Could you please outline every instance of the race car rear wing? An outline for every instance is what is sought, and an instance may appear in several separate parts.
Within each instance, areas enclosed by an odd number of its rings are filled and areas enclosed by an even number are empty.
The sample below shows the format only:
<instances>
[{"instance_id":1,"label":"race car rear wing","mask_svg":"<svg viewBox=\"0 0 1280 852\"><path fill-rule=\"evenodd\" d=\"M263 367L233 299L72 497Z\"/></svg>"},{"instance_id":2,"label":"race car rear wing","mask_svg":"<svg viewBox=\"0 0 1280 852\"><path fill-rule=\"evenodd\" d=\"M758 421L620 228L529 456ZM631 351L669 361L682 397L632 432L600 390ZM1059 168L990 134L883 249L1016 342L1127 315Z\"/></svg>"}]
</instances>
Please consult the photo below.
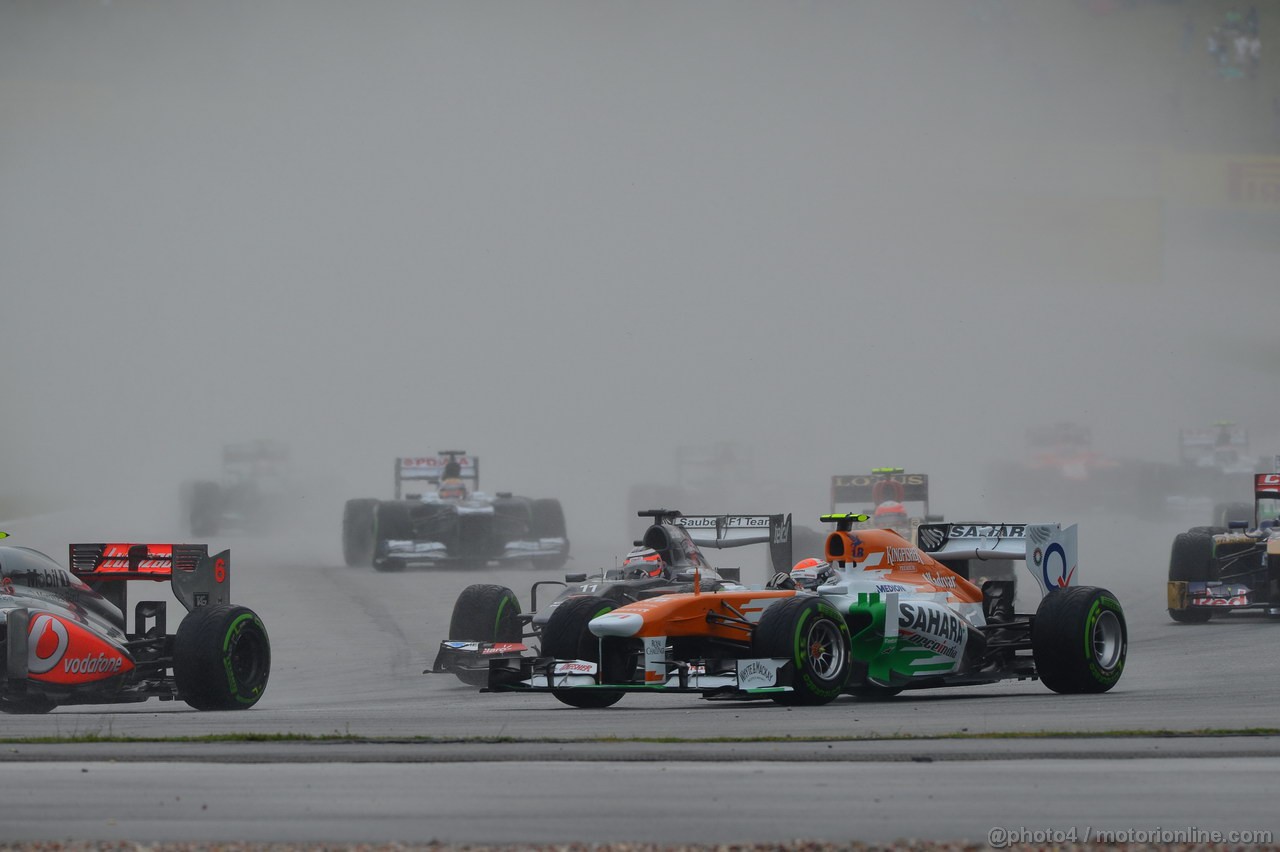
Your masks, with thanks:
<instances>
[{"instance_id":1,"label":"race car rear wing","mask_svg":"<svg viewBox=\"0 0 1280 852\"><path fill-rule=\"evenodd\" d=\"M1255 499L1280 499L1280 473L1261 473L1255 475L1255 482L1254 487L1255 495Z\"/></svg>"},{"instance_id":2,"label":"race car rear wing","mask_svg":"<svg viewBox=\"0 0 1280 852\"><path fill-rule=\"evenodd\" d=\"M1064 529L1058 524L960 523L922 524L918 531L918 548L942 563L995 560L1025 561L1027 568L1040 585L1042 594L1077 583L1077 525Z\"/></svg>"},{"instance_id":3,"label":"race car rear wing","mask_svg":"<svg viewBox=\"0 0 1280 852\"><path fill-rule=\"evenodd\" d=\"M471 491L479 490L479 464L478 457L466 455L464 451L441 451L433 456L399 457L395 460L395 499L402 499L402 482L426 482L437 486L443 477L447 463L453 461L459 465L459 478L470 482Z\"/></svg>"},{"instance_id":4,"label":"race car rear wing","mask_svg":"<svg viewBox=\"0 0 1280 852\"><path fill-rule=\"evenodd\" d=\"M126 581L133 580L169 581L175 598L189 611L204 606L229 603L230 554L228 549L211 556L205 544L76 543L70 545L70 571L125 612L127 602Z\"/></svg>"},{"instance_id":5,"label":"race car rear wing","mask_svg":"<svg viewBox=\"0 0 1280 852\"><path fill-rule=\"evenodd\" d=\"M684 528L694 543L700 547L729 548L757 544L768 544L771 562L776 571L790 571L792 566L792 519L790 514L769 515L677 515L671 521Z\"/></svg>"},{"instance_id":6,"label":"race car rear wing","mask_svg":"<svg viewBox=\"0 0 1280 852\"><path fill-rule=\"evenodd\" d=\"M834 512L836 506L854 504L865 507L873 505L876 495L876 485L886 473L902 486L902 502L924 503L924 514L928 515L928 475L920 473L906 473L896 469L890 471L882 469L868 474L840 475L831 477L831 505Z\"/></svg>"}]
</instances>

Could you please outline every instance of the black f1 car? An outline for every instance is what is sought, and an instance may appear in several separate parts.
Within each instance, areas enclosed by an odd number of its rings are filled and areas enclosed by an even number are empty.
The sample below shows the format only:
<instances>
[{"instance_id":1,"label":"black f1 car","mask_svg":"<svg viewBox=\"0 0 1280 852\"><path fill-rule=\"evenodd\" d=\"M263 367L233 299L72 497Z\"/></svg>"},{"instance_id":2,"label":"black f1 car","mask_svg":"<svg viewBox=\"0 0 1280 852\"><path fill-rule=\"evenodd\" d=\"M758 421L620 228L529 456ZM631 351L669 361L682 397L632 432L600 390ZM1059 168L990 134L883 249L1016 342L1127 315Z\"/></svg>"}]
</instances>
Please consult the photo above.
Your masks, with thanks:
<instances>
[{"instance_id":1,"label":"black f1 car","mask_svg":"<svg viewBox=\"0 0 1280 852\"><path fill-rule=\"evenodd\" d=\"M448 639L442 642L431 672L454 672L463 682L481 687L488 683L489 661L501 656L520 656L528 649L523 640L532 639L544 646L543 630L558 608L575 598L603 599L616 606L676 592L739 588L740 569L715 569L706 562L698 547L725 548L768 543L774 572L791 571L791 515L685 516L674 510L658 509L638 512L639 516L653 521L619 568L605 569L589 578L586 573L565 575L565 581L542 581L532 584L529 611L522 611L518 598L509 588L491 584L475 584L464 589L454 606ZM544 608L538 608L538 589L547 586L562 587L558 595ZM575 656L574 649L541 647L543 656Z\"/></svg>"},{"instance_id":2,"label":"black f1 car","mask_svg":"<svg viewBox=\"0 0 1280 852\"><path fill-rule=\"evenodd\" d=\"M371 565L379 571L399 571L410 565L454 565L468 567L502 561L529 560L536 566L553 570L562 567L570 554L563 509L557 499L530 499L501 492L492 496L479 492L479 460L459 450L448 450L432 456L395 459L395 500L355 499L345 502L342 531L344 558L348 566ZM401 494L405 482L418 482L436 486L436 490L425 494Z\"/></svg>"},{"instance_id":3,"label":"black f1 car","mask_svg":"<svg viewBox=\"0 0 1280 852\"><path fill-rule=\"evenodd\" d=\"M262 440L223 446L223 480L205 480L185 483L182 490L182 503L192 536L200 538L212 536L227 531L258 533L266 532L282 513L290 492L288 447L280 442Z\"/></svg>"},{"instance_id":4,"label":"black f1 car","mask_svg":"<svg viewBox=\"0 0 1280 852\"><path fill-rule=\"evenodd\" d=\"M1262 611L1280 617L1280 473L1254 474L1254 512L1250 521L1232 521L1229 527L1194 527L1174 538L1168 572L1168 610L1171 618L1178 623L1204 623L1216 614L1238 611Z\"/></svg>"},{"instance_id":5,"label":"black f1 car","mask_svg":"<svg viewBox=\"0 0 1280 852\"><path fill-rule=\"evenodd\" d=\"M198 710L241 710L252 706L262 697L270 671L270 643L262 620L250 609L229 604L230 551L209 555L207 544L71 544L69 572L42 552L22 547L0 546L0 711L11 713L45 713L62 704L100 704L138 702L153 697L168 700L181 699ZM135 604L132 631L127 625L127 583L134 580L169 581L174 596L187 610L175 634L167 633L166 601L140 601Z\"/></svg>"}]
</instances>

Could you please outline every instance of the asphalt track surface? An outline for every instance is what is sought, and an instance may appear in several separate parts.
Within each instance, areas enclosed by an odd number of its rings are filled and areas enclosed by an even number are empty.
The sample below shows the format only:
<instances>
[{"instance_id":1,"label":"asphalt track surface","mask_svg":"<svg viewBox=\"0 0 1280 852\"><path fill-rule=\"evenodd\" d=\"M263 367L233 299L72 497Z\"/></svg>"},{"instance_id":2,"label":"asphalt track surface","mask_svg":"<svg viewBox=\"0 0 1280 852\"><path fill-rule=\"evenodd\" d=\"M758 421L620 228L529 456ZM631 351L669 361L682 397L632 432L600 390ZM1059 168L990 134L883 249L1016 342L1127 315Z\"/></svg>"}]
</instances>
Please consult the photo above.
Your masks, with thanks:
<instances>
[{"instance_id":1,"label":"asphalt track surface","mask_svg":"<svg viewBox=\"0 0 1280 852\"><path fill-rule=\"evenodd\" d=\"M540 843L630 841L660 843L764 842L796 838L885 842L899 838L986 841L991 828L1070 831L1098 830L1277 830L1272 791L1280 787L1280 737L1121 737L1111 733L1279 728L1280 659L1272 652L1280 625L1264 618L1228 618L1194 626L1174 625L1164 611L1164 573L1176 522L1135 524L1123 518L1094 517L1081 522L1081 582L1109 587L1126 607L1130 642L1127 672L1114 690L1102 696L1059 696L1033 681L903 694L887 702L843 698L825 707L787 709L768 702L709 702L693 696L628 696L610 709L577 711L546 696L484 695L445 675L426 675L460 589L475 581L508 584L527 606L528 585L543 576L526 566L486 569L482 574L437 570L386 574L340 565L336 531L214 540L232 548L232 599L260 612L272 637L273 671L266 697L248 712L200 713L174 703L59 708L46 716L5 716L0 758L0 840ZM14 540L64 558L67 540L157 540L123 517L98 514L8 522ZM178 738L218 735L297 735L329 739L303 742L84 742L96 738ZM614 562L607 545L592 551L576 544L575 571ZM1005 739L985 735L1090 732L1109 736ZM747 582L765 573L743 555ZM43 736L78 740L48 745L29 741ZM1025 582L1019 603L1034 605Z\"/></svg>"}]
</instances>

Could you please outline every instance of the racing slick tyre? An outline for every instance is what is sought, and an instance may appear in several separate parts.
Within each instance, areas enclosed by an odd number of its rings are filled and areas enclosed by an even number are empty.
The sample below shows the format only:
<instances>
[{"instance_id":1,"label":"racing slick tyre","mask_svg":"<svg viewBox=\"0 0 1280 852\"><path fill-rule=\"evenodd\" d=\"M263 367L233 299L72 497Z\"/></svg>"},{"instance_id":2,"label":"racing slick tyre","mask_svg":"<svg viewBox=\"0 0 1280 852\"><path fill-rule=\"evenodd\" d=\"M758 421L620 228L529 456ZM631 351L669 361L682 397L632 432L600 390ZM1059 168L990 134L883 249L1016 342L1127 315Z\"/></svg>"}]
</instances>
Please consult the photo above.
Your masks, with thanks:
<instances>
[{"instance_id":1,"label":"racing slick tyre","mask_svg":"<svg viewBox=\"0 0 1280 852\"><path fill-rule=\"evenodd\" d=\"M531 504L531 532L534 539L560 538L565 540L566 545L564 551L555 555L538 557L531 559L535 568L552 571L562 568L568 559L568 548L567 531L563 509L559 501L552 498L534 499Z\"/></svg>"},{"instance_id":2,"label":"racing slick tyre","mask_svg":"<svg viewBox=\"0 0 1280 852\"><path fill-rule=\"evenodd\" d=\"M405 563L399 559L379 558L376 550L378 542L391 539L406 540L414 538L412 519L410 513L410 504L398 501L378 502L373 512L374 521L373 528L374 551L372 561L374 569L381 572L402 571Z\"/></svg>"},{"instance_id":3,"label":"racing slick tyre","mask_svg":"<svg viewBox=\"0 0 1280 852\"><path fill-rule=\"evenodd\" d=\"M375 499L362 498L345 501L342 524L342 533L344 560L346 565L352 567L368 566L372 563L375 545L375 528L374 514L379 501Z\"/></svg>"},{"instance_id":4,"label":"racing slick tyre","mask_svg":"<svg viewBox=\"0 0 1280 852\"><path fill-rule=\"evenodd\" d=\"M1062 694L1102 693L1112 688L1122 675L1127 653L1127 628L1123 610L1114 596L1107 589L1081 586L1052 591L1042 599L1032 623L1031 638L1036 674L1049 689Z\"/></svg>"},{"instance_id":5,"label":"racing slick tyre","mask_svg":"<svg viewBox=\"0 0 1280 852\"><path fill-rule=\"evenodd\" d=\"M269 639L262 621L253 611L245 607L222 604L198 608L189 613L180 624L174 640L173 664L174 676L180 697L196 710L242 710L253 706L262 696L269 677L271 656Z\"/></svg>"},{"instance_id":6,"label":"racing slick tyre","mask_svg":"<svg viewBox=\"0 0 1280 852\"><path fill-rule=\"evenodd\" d=\"M1190 532L1176 535L1172 547L1168 572L1168 581L1206 582L1214 579L1213 533L1196 532L1197 529L1218 529L1214 528L1193 528ZM1169 609L1168 613L1173 621L1180 623L1204 623L1210 620L1212 613L1207 607L1181 610Z\"/></svg>"},{"instance_id":7,"label":"racing slick tyre","mask_svg":"<svg viewBox=\"0 0 1280 852\"><path fill-rule=\"evenodd\" d=\"M615 609L616 604L602 597L583 596L569 598L555 608L542 631L542 655L556 659L587 660L598 664L600 681L630 680L626 667L629 656L619 642L602 642L590 632L588 625L591 620ZM552 690L552 694L563 703L577 708L602 708L618 703L624 692L586 688ZM601 659L602 644L605 658Z\"/></svg>"},{"instance_id":8,"label":"racing slick tyre","mask_svg":"<svg viewBox=\"0 0 1280 852\"><path fill-rule=\"evenodd\" d=\"M200 481L192 484L190 498L190 512L189 517L191 533L197 539L217 535L221 513L221 488L218 482Z\"/></svg>"},{"instance_id":9,"label":"racing slick tyre","mask_svg":"<svg viewBox=\"0 0 1280 852\"><path fill-rule=\"evenodd\" d=\"M1196 526L1190 528L1187 532L1191 534L1204 535L1210 536L1228 533L1228 528L1219 526Z\"/></svg>"},{"instance_id":10,"label":"racing slick tyre","mask_svg":"<svg viewBox=\"0 0 1280 852\"><path fill-rule=\"evenodd\" d=\"M761 657L779 657L789 659L793 665L792 692L771 695L776 703L788 705L817 705L829 703L845 690L851 675L850 635L848 626L837 610L821 598L806 596L784 599L764 610L752 638L752 654Z\"/></svg>"},{"instance_id":11,"label":"racing slick tyre","mask_svg":"<svg viewBox=\"0 0 1280 852\"><path fill-rule=\"evenodd\" d=\"M454 606L448 636L452 640L519 643L522 639L522 629L519 618L520 604L515 594L507 587L489 584L473 584L464 589ZM472 671L458 669L453 671L462 682L472 686L485 687L488 681L488 670Z\"/></svg>"}]
</instances>

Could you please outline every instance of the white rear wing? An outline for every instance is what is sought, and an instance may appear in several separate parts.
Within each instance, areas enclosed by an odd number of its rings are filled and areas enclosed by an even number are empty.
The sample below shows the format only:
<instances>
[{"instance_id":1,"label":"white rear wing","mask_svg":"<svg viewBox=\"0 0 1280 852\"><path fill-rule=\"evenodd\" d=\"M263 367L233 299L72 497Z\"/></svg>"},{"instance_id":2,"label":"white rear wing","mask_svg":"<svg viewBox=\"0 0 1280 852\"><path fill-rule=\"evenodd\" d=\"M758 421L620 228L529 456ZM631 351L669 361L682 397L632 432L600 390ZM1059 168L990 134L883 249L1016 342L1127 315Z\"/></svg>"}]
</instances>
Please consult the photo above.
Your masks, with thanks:
<instances>
[{"instance_id":1,"label":"white rear wing","mask_svg":"<svg viewBox=\"0 0 1280 852\"><path fill-rule=\"evenodd\" d=\"M472 492L479 489L479 466L478 457L462 454L443 453L429 456L400 457L395 460L395 487L396 499L400 499L402 482L425 482L438 485L444 475L446 465L451 461L456 461L459 466L459 478L470 482Z\"/></svg>"},{"instance_id":2,"label":"white rear wing","mask_svg":"<svg viewBox=\"0 0 1280 852\"><path fill-rule=\"evenodd\" d=\"M1064 529L1058 524L956 523L921 524L918 533L918 547L939 561L996 560L1024 561L1044 593L1077 584L1077 525L1072 525Z\"/></svg>"},{"instance_id":3,"label":"white rear wing","mask_svg":"<svg viewBox=\"0 0 1280 852\"><path fill-rule=\"evenodd\" d=\"M684 528L692 541L700 547L727 548L758 544L769 544L771 561L777 571L789 571L791 567L791 543L792 523L791 514L770 515L682 515L674 518L673 523Z\"/></svg>"}]
</instances>

